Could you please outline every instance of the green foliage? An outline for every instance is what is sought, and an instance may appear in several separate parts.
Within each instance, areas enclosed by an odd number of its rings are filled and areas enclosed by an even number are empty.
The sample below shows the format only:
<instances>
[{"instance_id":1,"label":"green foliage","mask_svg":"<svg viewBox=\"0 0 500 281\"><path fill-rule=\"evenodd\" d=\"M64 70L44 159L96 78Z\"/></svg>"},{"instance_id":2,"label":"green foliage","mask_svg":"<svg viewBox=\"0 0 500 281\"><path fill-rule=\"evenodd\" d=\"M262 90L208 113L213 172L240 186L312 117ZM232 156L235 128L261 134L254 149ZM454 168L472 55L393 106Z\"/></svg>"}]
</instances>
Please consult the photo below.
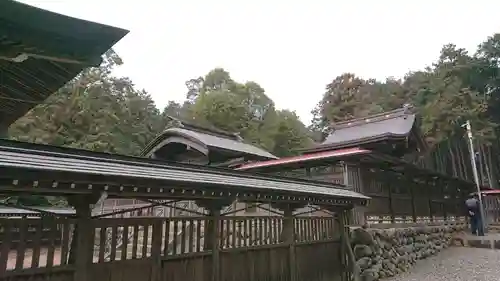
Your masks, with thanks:
<instances>
[{"instance_id":1,"label":"green foliage","mask_svg":"<svg viewBox=\"0 0 500 281\"><path fill-rule=\"evenodd\" d=\"M497 138L497 128L500 123L500 79L499 75L500 47L500 34L496 34L479 45L477 52L473 55L468 54L464 49L458 48L452 44L444 46L436 63L424 71L410 73L402 80L388 79L382 82L362 79L350 73L340 75L327 85L326 91L321 100L312 112L314 117L310 128L317 132L329 132L332 123L340 121L364 116L400 107L407 103L415 106L423 118L421 128L427 140L431 144L437 143L457 133L459 127L467 120L471 120L477 136L486 141Z\"/></svg>"},{"instance_id":2,"label":"green foliage","mask_svg":"<svg viewBox=\"0 0 500 281\"><path fill-rule=\"evenodd\" d=\"M163 128L164 124L162 116L149 95L143 91L136 90L129 78L117 78L110 75L113 68L122 61L114 52L108 52L101 67L88 69L53 95L43 104L36 107L12 125L9 131L10 137L17 140L61 146L66 146L104 152L134 155L138 155L143 147Z\"/></svg>"}]
</instances>

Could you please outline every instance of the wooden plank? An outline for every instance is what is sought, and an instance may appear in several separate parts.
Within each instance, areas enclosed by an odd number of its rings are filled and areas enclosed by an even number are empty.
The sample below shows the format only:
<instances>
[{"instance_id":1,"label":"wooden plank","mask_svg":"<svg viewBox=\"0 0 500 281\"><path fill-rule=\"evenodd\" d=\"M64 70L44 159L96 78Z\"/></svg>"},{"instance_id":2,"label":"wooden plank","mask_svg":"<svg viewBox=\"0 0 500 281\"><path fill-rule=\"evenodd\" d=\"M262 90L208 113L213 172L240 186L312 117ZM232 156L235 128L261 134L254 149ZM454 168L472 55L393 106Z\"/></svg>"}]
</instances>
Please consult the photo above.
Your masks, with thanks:
<instances>
[{"instance_id":1,"label":"wooden plank","mask_svg":"<svg viewBox=\"0 0 500 281\"><path fill-rule=\"evenodd\" d=\"M111 225L111 238L110 257L110 261L114 261L116 260L117 240L118 228L117 223L119 222L113 222L113 225Z\"/></svg>"},{"instance_id":2,"label":"wooden plank","mask_svg":"<svg viewBox=\"0 0 500 281\"><path fill-rule=\"evenodd\" d=\"M201 250L201 235L202 229L201 231L202 223L206 220L198 219L197 218L196 233L196 252L200 252Z\"/></svg>"},{"instance_id":3,"label":"wooden plank","mask_svg":"<svg viewBox=\"0 0 500 281\"><path fill-rule=\"evenodd\" d=\"M132 250L132 259L136 259L137 257L138 244L139 230L139 225L135 224L133 226L133 233ZM165 247L169 246L168 245L167 243Z\"/></svg>"},{"instance_id":4,"label":"wooden plank","mask_svg":"<svg viewBox=\"0 0 500 281\"><path fill-rule=\"evenodd\" d=\"M100 228L99 241L99 246L98 259L99 263L100 263L104 262L105 258L106 247L107 235L107 229L106 227L102 227Z\"/></svg>"},{"instance_id":5,"label":"wooden plank","mask_svg":"<svg viewBox=\"0 0 500 281\"><path fill-rule=\"evenodd\" d=\"M190 219L188 221L188 248L187 253L189 253L193 252L194 248L194 235L193 231L195 226L194 224L194 220Z\"/></svg>"},{"instance_id":6,"label":"wooden plank","mask_svg":"<svg viewBox=\"0 0 500 281\"><path fill-rule=\"evenodd\" d=\"M35 233L32 246L33 250L31 266L31 268L38 268L39 266L40 255L42 235L43 229L43 222L41 218L38 222L34 224L35 226Z\"/></svg>"},{"instance_id":7,"label":"wooden plank","mask_svg":"<svg viewBox=\"0 0 500 281\"><path fill-rule=\"evenodd\" d=\"M181 222L181 246L180 253L182 254L186 252L186 230L187 232L186 225L186 219L182 219Z\"/></svg>"},{"instance_id":8,"label":"wooden plank","mask_svg":"<svg viewBox=\"0 0 500 281\"><path fill-rule=\"evenodd\" d=\"M175 256L178 252L178 220L173 220L173 235L172 252Z\"/></svg>"},{"instance_id":9,"label":"wooden plank","mask_svg":"<svg viewBox=\"0 0 500 281\"><path fill-rule=\"evenodd\" d=\"M127 259L128 249L128 243L129 243L128 239L129 233L129 224L125 223L123 226L123 230L121 250L121 260L125 260Z\"/></svg>"},{"instance_id":10,"label":"wooden plank","mask_svg":"<svg viewBox=\"0 0 500 281\"><path fill-rule=\"evenodd\" d=\"M236 226L236 219L233 219L229 222L231 222L231 229L232 227L231 236L231 248L236 248L236 235L237 231Z\"/></svg>"},{"instance_id":11,"label":"wooden plank","mask_svg":"<svg viewBox=\"0 0 500 281\"><path fill-rule=\"evenodd\" d=\"M74 221L65 219L63 225L62 234L61 245L62 243L61 252L61 264L63 265L68 264L69 250L70 240L70 236L71 226Z\"/></svg>"},{"instance_id":12,"label":"wooden plank","mask_svg":"<svg viewBox=\"0 0 500 281\"><path fill-rule=\"evenodd\" d=\"M17 251L15 269L18 270L22 270L24 267L24 263L26 248L26 241L28 229L28 220L25 218L18 220L16 226L19 230L19 241L18 243L16 253Z\"/></svg>"},{"instance_id":13,"label":"wooden plank","mask_svg":"<svg viewBox=\"0 0 500 281\"><path fill-rule=\"evenodd\" d=\"M149 241L149 229L150 225L148 224L144 224L143 227L143 235L142 242L143 240L142 247L142 251L141 258L143 259L147 257L147 253Z\"/></svg>"},{"instance_id":14,"label":"wooden plank","mask_svg":"<svg viewBox=\"0 0 500 281\"><path fill-rule=\"evenodd\" d=\"M54 257L56 245L56 239L58 232L57 221L53 218L52 218L48 220L48 224L50 227L49 235L48 240L49 240L47 252L47 260L46 267L49 268L53 267L54 263Z\"/></svg>"}]
</instances>

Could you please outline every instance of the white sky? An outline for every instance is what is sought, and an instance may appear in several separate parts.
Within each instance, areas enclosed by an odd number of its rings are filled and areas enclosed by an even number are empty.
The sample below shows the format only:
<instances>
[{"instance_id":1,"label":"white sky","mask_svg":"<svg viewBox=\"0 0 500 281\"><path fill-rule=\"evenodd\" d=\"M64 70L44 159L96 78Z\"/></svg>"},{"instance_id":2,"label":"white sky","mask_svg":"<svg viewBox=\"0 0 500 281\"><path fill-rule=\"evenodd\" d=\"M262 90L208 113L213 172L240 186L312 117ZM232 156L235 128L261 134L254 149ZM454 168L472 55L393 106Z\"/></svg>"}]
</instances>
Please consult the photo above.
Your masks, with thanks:
<instances>
[{"instance_id":1,"label":"white sky","mask_svg":"<svg viewBox=\"0 0 500 281\"><path fill-rule=\"evenodd\" d=\"M282 0L176 0L23 0L24 3L71 16L128 29L130 33L114 47L126 64L117 71L118 75L129 76L138 87L146 89L161 109L170 100L183 101L186 91L184 81L194 77L202 76L215 67L224 67L234 79L241 82L252 80L260 84L275 102L278 108L288 108L296 111L306 124L311 120L310 111L320 99L328 82L344 72L353 72L363 77L382 79L388 76L400 77L411 70L422 69L436 59L443 44L452 42L471 51L488 36L500 31L500 1L496 0L433 0L406 1L396 0Z\"/></svg>"}]
</instances>

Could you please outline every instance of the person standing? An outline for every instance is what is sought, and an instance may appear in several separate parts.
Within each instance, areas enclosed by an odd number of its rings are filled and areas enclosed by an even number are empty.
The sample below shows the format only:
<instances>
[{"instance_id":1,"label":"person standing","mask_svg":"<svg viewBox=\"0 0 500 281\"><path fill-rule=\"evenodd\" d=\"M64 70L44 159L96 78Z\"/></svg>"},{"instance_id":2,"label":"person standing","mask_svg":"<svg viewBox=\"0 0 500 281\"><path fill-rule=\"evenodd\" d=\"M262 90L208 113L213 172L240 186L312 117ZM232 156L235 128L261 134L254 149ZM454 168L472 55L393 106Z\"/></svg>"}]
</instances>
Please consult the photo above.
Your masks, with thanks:
<instances>
[{"instance_id":1,"label":"person standing","mask_svg":"<svg viewBox=\"0 0 500 281\"><path fill-rule=\"evenodd\" d=\"M465 203L467 208L468 214L470 221L471 227L471 231L473 235L484 236L484 231L482 219L481 215L479 199L477 194L474 194L474 195L467 199Z\"/></svg>"}]
</instances>

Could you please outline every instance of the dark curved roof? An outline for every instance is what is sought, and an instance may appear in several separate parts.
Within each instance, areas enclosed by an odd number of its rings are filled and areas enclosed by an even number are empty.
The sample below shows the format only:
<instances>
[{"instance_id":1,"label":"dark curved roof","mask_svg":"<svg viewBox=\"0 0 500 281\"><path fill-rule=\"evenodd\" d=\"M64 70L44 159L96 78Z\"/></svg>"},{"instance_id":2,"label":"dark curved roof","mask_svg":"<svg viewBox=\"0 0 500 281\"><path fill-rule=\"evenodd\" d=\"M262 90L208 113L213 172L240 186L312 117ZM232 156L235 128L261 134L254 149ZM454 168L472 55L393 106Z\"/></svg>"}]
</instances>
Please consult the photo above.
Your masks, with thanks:
<instances>
[{"instance_id":1,"label":"dark curved roof","mask_svg":"<svg viewBox=\"0 0 500 281\"><path fill-rule=\"evenodd\" d=\"M308 180L256 174L225 169L167 162L128 156L94 152L76 149L4 140L0 140L0 192L8 194L13 190L17 193L44 194L88 194L105 191L112 196L126 198L143 197L160 199L165 198L215 198L220 195L224 198L243 198L254 193L271 202L280 201L335 205L343 204L351 209L351 203L365 203L369 197L347 189L344 185L329 184ZM26 181L32 184L18 184L26 175L30 175ZM44 182L48 183L48 190L39 186ZM184 195L175 197L176 192ZM35 180L36 184L30 181Z\"/></svg>"},{"instance_id":2,"label":"dark curved roof","mask_svg":"<svg viewBox=\"0 0 500 281\"><path fill-rule=\"evenodd\" d=\"M32 108L43 101L73 78L85 68L91 66L98 66L101 62L101 55L128 33L126 30L70 17L44 10L11 0L2 0L0 4L0 128L8 126Z\"/></svg>"},{"instance_id":3,"label":"dark curved roof","mask_svg":"<svg viewBox=\"0 0 500 281\"><path fill-rule=\"evenodd\" d=\"M388 139L404 139L413 135L417 138L420 146L425 146L420 137L418 130L416 114L412 112L410 107L406 107L362 118L354 119L333 124L333 132L326 138L324 142L310 149L306 149L303 151L313 151L334 149L346 147L358 146L367 143L371 143Z\"/></svg>"},{"instance_id":4,"label":"dark curved roof","mask_svg":"<svg viewBox=\"0 0 500 281\"><path fill-rule=\"evenodd\" d=\"M246 155L256 156L262 159L277 159L278 157L256 146L244 142L242 138L235 134L230 133L217 130L207 129L202 127L184 123L182 123L180 127L174 127L166 130L148 145L143 151L142 156L148 156L159 150L169 143L169 138L178 136L195 142L207 150L213 149L217 149L239 153Z\"/></svg>"}]
</instances>

